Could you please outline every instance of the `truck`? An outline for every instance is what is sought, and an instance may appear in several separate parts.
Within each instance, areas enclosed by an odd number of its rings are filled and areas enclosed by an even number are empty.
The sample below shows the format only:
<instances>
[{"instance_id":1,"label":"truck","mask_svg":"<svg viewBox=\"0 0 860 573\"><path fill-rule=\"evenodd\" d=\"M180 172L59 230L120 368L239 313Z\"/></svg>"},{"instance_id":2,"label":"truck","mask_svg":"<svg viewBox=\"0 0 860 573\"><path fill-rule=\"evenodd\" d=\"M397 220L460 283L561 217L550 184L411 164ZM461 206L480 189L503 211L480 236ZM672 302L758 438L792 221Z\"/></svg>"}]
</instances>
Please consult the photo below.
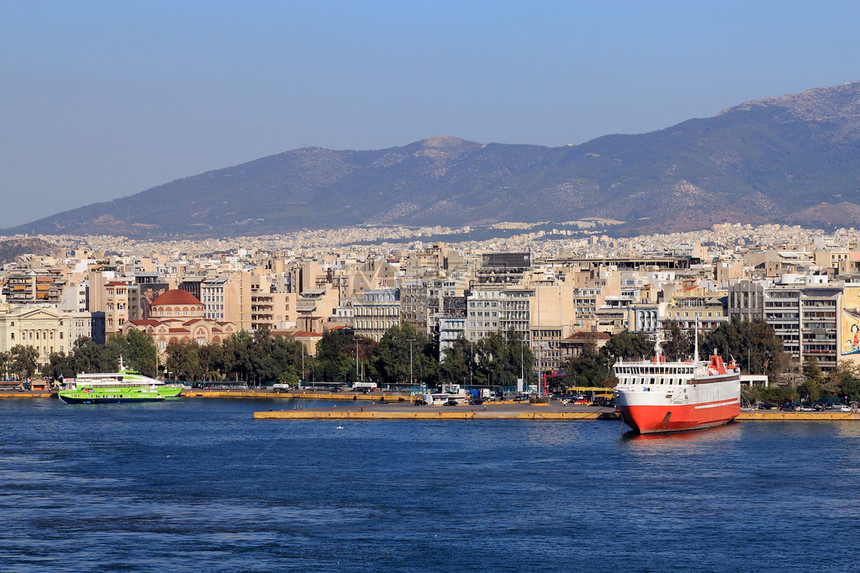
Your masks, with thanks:
<instances>
[{"instance_id":1,"label":"truck","mask_svg":"<svg viewBox=\"0 0 860 573\"><path fill-rule=\"evenodd\" d=\"M361 391L368 392L372 390L376 390L378 387L377 383L373 382L355 382L352 387L352 391Z\"/></svg>"},{"instance_id":2,"label":"truck","mask_svg":"<svg viewBox=\"0 0 860 573\"><path fill-rule=\"evenodd\" d=\"M471 388L470 392L473 398L484 400L489 400L493 398L493 394L489 388Z\"/></svg>"}]
</instances>

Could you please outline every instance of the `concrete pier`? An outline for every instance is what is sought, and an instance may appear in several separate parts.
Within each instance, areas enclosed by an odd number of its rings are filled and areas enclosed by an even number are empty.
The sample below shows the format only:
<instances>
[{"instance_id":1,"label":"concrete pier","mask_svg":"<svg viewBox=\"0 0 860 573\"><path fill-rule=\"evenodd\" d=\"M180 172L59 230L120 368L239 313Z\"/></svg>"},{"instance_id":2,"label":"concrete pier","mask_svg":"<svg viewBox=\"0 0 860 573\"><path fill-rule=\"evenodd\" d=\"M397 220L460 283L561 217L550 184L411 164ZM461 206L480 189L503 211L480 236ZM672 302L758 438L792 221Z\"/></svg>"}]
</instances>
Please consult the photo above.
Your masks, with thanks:
<instances>
[{"instance_id":1,"label":"concrete pier","mask_svg":"<svg viewBox=\"0 0 860 573\"><path fill-rule=\"evenodd\" d=\"M856 421L860 420L860 414L836 412L793 412L771 411L753 411L749 412L743 412L735 419L739 421Z\"/></svg>"},{"instance_id":2,"label":"concrete pier","mask_svg":"<svg viewBox=\"0 0 860 573\"><path fill-rule=\"evenodd\" d=\"M55 392L45 391L2 391L0 394L0 399L16 399L49 398L55 398L57 397Z\"/></svg>"},{"instance_id":3,"label":"concrete pier","mask_svg":"<svg viewBox=\"0 0 860 573\"><path fill-rule=\"evenodd\" d=\"M495 411L491 410L459 411L444 410L440 408L412 411L385 411L373 410L365 411L349 409L343 410L287 410L254 412L254 418L261 420L269 419L312 420L328 419L337 420L401 420L405 419L422 420L491 420L507 419L530 420L601 420L619 419L615 412L556 412L532 410L526 411Z\"/></svg>"}]
</instances>

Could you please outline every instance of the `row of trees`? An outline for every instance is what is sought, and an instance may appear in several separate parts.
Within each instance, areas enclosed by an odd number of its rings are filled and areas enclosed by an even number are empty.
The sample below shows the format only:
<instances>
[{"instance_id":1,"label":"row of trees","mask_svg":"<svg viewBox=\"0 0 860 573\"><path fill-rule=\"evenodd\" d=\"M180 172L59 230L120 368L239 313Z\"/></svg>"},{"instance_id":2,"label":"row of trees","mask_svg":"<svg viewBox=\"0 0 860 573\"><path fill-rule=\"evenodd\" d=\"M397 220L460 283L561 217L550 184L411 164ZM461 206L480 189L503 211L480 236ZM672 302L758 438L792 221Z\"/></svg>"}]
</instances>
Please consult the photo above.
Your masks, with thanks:
<instances>
[{"instance_id":1,"label":"row of trees","mask_svg":"<svg viewBox=\"0 0 860 573\"><path fill-rule=\"evenodd\" d=\"M136 331L113 336L102 347L86 337L75 342L72 354L53 354L41 373L48 378L73 377L77 372L114 371L121 355L126 365L147 375L196 382L207 380L240 380L255 384L276 381L293 384L301 380L351 383L363 378L384 383L425 383L433 386L442 381L476 385L513 386L521 376L527 384L535 384L534 354L516 331L494 333L474 343L460 337L446 352L444 362L440 361L437 344L408 324L390 328L378 343L369 339L353 337L340 330L326 331L318 343L315 358L306 353L301 342L262 329L252 334L242 331L225 341L205 345L189 342L173 342L168 345L166 362L159 365L156 348L150 335ZM731 321L699 337L699 355L706 356L712 351L736 360L744 372L769 374L771 381L778 381L791 364L773 330L764 322ZM648 335L622 333L614 336L599 350L594 341L588 342L580 355L570 358L562 367L567 375L555 381L556 389L567 386L614 386L615 380L611 366L620 358L627 360L653 356L655 346ZM814 360L806 363L800 395L814 400L823 395L847 396L860 400L860 370L843 365L824 376ZM27 379L36 372L36 349L20 346L0 355L0 366L5 371ZM661 350L671 360L685 360L693 354L694 337L674 323L669 323ZM773 399L796 390L774 389L760 392L763 399Z\"/></svg>"},{"instance_id":2,"label":"row of trees","mask_svg":"<svg viewBox=\"0 0 860 573\"><path fill-rule=\"evenodd\" d=\"M860 402L860 368L852 363L842 363L826 374L821 369L816 358L810 358L803 363L803 381L793 393L781 388L780 392L772 391L766 397L775 401L795 401L799 398L812 402L818 401L823 398L832 397Z\"/></svg>"},{"instance_id":3,"label":"row of trees","mask_svg":"<svg viewBox=\"0 0 860 573\"><path fill-rule=\"evenodd\" d=\"M438 348L432 340L409 324L391 327L378 343L370 339L355 337L338 330L326 331L317 345L314 358L305 353L302 344L291 339L260 330L252 335L242 331L227 341L202 346L195 343L172 343L168 345L166 369L173 378L191 381L237 379L256 384L273 381L294 384L300 380L352 383L360 379L373 380L385 384L403 383L436 385L441 381L479 384L514 385L523 371L528 376L532 369L533 360L532 353L515 332L497 333L472 345L463 339L456 340L444 363L438 360Z\"/></svg>"}]
</instances>

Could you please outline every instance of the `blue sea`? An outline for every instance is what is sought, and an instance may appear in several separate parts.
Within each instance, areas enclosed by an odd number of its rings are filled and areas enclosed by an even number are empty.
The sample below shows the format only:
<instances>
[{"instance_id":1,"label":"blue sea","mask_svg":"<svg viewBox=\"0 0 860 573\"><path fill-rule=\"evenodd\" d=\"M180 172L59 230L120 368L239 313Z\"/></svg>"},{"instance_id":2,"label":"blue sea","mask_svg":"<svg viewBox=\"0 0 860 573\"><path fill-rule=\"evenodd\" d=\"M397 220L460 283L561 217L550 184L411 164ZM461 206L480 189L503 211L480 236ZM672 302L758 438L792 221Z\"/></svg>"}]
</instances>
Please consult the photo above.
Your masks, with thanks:
<instances>
[{"instance_id":1,"label":"blue sea","mask_svg":"<svg viewBox=\"0 0 860 573\"><path fill-rule=\"evenodd\" d=\"M56 400L0 400L0 571L645 571L858 570L856 544L860 531L860 422L793 423L743 422L703 432L657 437L630 437L616 421L254 421L253 411L294 407L284 401L185 399L162 404L65 405Z\"/></svg>"}]
</instances>

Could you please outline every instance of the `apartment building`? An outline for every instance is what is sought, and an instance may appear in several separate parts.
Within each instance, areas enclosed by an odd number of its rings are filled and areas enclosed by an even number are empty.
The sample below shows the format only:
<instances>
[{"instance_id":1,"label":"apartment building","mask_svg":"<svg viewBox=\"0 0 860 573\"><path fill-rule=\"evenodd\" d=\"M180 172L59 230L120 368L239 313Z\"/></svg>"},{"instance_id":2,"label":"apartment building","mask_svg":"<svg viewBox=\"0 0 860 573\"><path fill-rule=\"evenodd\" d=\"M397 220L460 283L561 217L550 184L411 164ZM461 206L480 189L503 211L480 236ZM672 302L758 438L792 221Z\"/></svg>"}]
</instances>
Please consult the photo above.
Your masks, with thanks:
<instances>
[{"instance_id":1,"label":"apartment building","mask_svg":"<svg viewBox=\"0 0 860 573\"><path fill-rule=\"evenodd\" d=\"M473 288L467 295L466 310L465 337L472 342L476 342L482 338L486 338L491 333L501 331L500 313L502 293L504 289L498 286L486 285L480 285ZM526 311L528 311L528 296L526 302ZM524 324L528 325L528 318ZM524 330L528 333L528 327Z\"/></svg>"},{"instance_id":2,"label":"apartment building","mask_svg":"<svg viewBox=\"0 0 860 573\"><path fill-rule=\"evenodd\" d=\"M10 273L6 278L5 283L2 288L2 293L5 301L11 304L48 303L58 305L61 301L61 297L67 281L60 270L31 270Z\"/></svg>"},{"instance_id":3,"label":"apartment building","mask_svg":"<svg viewBox=\"0 0 860 573\"><path fill-rule=\"evenodd\" d=\"M297 305L297 292L258 292L251 295L251 330L256 330L267 327L271 330L292 328L296 326L298 316Z\"/></svg>"},{"instance_id":4,"label":"apartment building","mask_svg":"<svg viewBox=\"0 0 860 573\"><path fill-rule=\"evenodd\" d=\"M764 320L773 328L775 333L782 341L784 350L801 362L812 357L816 358L824 371L835 368L838 362L841 336L839 326L842 313L842 300L843 288L841 284L827 284L822 280L827 278L820 276L812 280L818 284L780 284L754 283L750 281L742 281L730 287L728 304L730 317L749 320Z\"/></svg>"},{"instance_id":5,"label":"apartment building","mask_svg":"<svg viewBox=\"0 0 860 573\"><path fill-rule=\"evenodd\" d=\"M225 321L231 293L229 291L228 286L231 282L226 278L207 278L201 284L201 293L200 300L204 305L204 317L211 320L221 321Z\"/></svg>"},{"instance_id":6,"label":"apartment building","mask_svg":"<svg viewBox=\"0 0 860 573\"><path fill-rule=\"evenodd\" d=\"M104 287L105 336L109 337L121 331L122 324L130 319L129 312L129 284L119 281L108 282Z\"/></svg>"},{"instance_id":7,"label":"apartment building","mask_svg":"<svg viewBox=\"0 0 860 573\"><path fill-rule=\"evenodd\" d=\"M353 303L354 320L352 325L356 336L368 338L378 342L387 330L393 326L399 326L401 322L400 290L395 288L383 288L364 291L361 298Z\"/></svg>"},{"instance_id":8,"label":"apartment building","mask_svg":"<svg viewBox=\"0 0 860 573\"><path fill-rule=\"evenodd\" d=\"M461 317L445 316L440 316L437 320L438 339L439 345L440 358L443 362L445 358L445 351L453 345L454 341L461 337L465 338L466 324L466 320L465 316Z\"/></svg>"},{"instance_id":9,"label":"apartment building","mask_svg":"<svg viewBox=\"0 0 860 573\"><path fill-rule=\"evenodd\" d=\"M677 322L682 329L690 330L697 327L703 331L710 331L728 322L729 318L727 311L725 297L709 296L684 296L675 298L664 306L664 310L660 320L660 328L665 328L665 322Z\"/></svg>"}]
</instances>

